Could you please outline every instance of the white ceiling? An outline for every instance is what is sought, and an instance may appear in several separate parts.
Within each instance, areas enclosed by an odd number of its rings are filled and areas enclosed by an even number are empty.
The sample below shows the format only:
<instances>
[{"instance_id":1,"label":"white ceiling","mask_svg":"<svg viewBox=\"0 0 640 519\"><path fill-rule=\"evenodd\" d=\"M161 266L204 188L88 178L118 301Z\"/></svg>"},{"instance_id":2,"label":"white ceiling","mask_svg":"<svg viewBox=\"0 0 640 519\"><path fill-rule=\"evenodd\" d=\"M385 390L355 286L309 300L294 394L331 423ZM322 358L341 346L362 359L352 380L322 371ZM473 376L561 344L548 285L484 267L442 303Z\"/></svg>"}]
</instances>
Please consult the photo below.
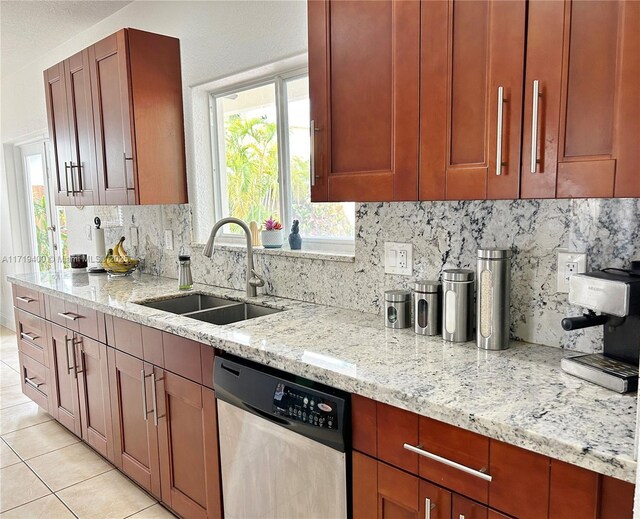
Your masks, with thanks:
<instances>
[{"instance_id":1,"label":"white ceiling","mask_svg":"<svg viewBox=\"0 0 640 519\"><path fill-rule=\"evenodd\" d=\"M49 50L61 44L127 5L130 1L103 0L99 1L90 0L72 1L44 0L1 0L0 5L0 25L1 71L3 77L10 75Z\"/></svg>"}]
</instances>

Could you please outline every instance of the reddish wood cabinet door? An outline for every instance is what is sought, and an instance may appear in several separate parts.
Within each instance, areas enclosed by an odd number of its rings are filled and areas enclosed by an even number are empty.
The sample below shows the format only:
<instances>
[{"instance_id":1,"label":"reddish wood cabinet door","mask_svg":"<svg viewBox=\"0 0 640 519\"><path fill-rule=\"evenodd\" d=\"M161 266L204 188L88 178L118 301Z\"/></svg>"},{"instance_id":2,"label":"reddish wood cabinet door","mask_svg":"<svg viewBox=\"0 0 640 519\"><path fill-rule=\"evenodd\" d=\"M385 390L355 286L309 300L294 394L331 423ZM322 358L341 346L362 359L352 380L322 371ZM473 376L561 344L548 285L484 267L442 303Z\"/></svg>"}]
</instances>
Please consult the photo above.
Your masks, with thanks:
<instances>
[{"instance_id":1,"label":"reddish wood cabinet door","mask_svg":"<svg viewBox=\"0 0 640 519\"><path fill-rule=\"evenodd\" d=\"M157 412L160 457L162 500L183 517L208 519L222 517L221 485L220 481L216 405L213 391L198 384L167 371L155 368Z\"/></svg>"},{"instance_id":2,"label":"reddish wood cabinet door","mask_svg":"<svg viewBox=\"0 0 640 519\"><path fill-rule=\"evenodd\" d=\"M114 461L112 422L109 389L107 351L106 345L76 333L75 338L76 358L78 362L76 369L78 376L78 387L81 416L82 438L97 451L112 462Z\"/></svg>"},{"instance_id":3,"label":"reddish wood cabinet door","mask_svg":"<svg viewBox=\"0 0 640 519\"><path fill-rule=\"evenodd\" d=\"M484 506L459 495L455 494L452 500L452 513L451 515L452 519L488 519L488 508Z\"/></svg>"},{"instance_id":4,"label":"reddish wood cabinet door","mask_svg":"<svg viewBox=\"0 0 640 519\"><path fill-rule=\"evenodd\" d=\"M114 463L119 469L157 497L161 495L157 429L153 417L153 396L152 387L153 367L149 364L112 348L107 348L109 381L114 438Z\"/></svg>"},{"instance_id":5,"label":"reddish wood cabinet door","mask_svg":"<svg viewBox=\"0 0 640 519\"><path fill-rule=\"evenodd\" d=\"M542 0L529 1L527 47L527 70L525 84L522 177L522 198L605 197L640 197L640 175L637 168L640 158L639 136L640 132L640 64L640 6L638 2L614 0L549 2Z\"/></svg>"},{"instance_id":6,"label":"reddish wood cabinet door","mask_svg":"<svg viewBox=\"0 0 640 519\"><path fill-rule=\"evenodd\" d=\"M64 65L62 62L44 71L44 78L45 94L48 122L49 137L51 141L53 155L52 170L54 181L54 189L56 206L75 205L70 178L70 165L72 158L71 151L70 132L68 114L67 89L64 70Z\"/></svg>"},{"instance_id":7,"label":"reddish wood cabinet door","mask_svg":"<svg viewBox=\"0 0 640 519\"><path fill-rule=\"evenodd\" d=\"M49 329L49 365L52 387L50 398L52 398L52 409L54 417L62 424L78 436L82 435L77 379L77 359L74 344L74 333L53 323L48 323Z\"/></svg>"},{"instance_id":8,"label":"reddish wood cabinet door","mask_svg":"<svg viewBox=\"0 0 640 519\"><path fill-rule=\"evenodd\" d=\"M126 40L126 30L123 29L88 48L92 93L93 111L96 139L96 150L99 194L101 203L106 205L113 204L123 205L135 203L134 162L132 128L130 114L129 89Z\"/></svg>"},{"instance_id":9,"label":"reddish wood cabinet door","mask_svg":"<svg viewBox=\"0 0 640 519\"><path fill-rule=\"evenodd\" d=\"M416 200L418 187L419 67L420 3L384 0L375 2L312 0L308 4L310 106L312 123L312 201L377 201Z\"/></svg>"},{"instance_id":10,"label":"reddish wood cabinet door","mask_svg":"<svg viewBox=\"0 0 640 519\"><path fill-rule=\"evenodd\" d=\"M524 65L526 3L522 1L476 1L440 0L421 2L422 31L420 120L420 200L452 199L513 199L519 196L522 89Z\"/></svg>"},{"instance_id":11,"label":"reddish wood cabinet door","mask_svg":"<svg viewBox=\"0 0 640 519\"><path fill-rule=\"evenodd\" d=\"M88 51L84 50L67 59L64 63L64 69L69 117L69 124L71 152L69 178L76 205L93 205L99 202L98 195L97 176L95 152L95 139Z\"/></svg>"}]
</instances>

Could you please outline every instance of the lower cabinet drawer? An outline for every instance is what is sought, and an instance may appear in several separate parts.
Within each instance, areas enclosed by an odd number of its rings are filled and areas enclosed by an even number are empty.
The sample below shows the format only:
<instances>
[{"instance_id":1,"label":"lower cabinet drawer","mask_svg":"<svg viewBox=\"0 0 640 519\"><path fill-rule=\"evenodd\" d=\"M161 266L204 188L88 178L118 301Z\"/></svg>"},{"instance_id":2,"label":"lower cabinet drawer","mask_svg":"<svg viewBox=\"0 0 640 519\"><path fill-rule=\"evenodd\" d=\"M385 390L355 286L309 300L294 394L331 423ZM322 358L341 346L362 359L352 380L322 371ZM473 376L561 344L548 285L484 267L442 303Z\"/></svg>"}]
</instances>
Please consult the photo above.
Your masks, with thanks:
<instances>
[{"instance_id":1,"label":"lower cabinet drawer","mask_svg":"<svg viewBox=\"0 0 640 519\"><path fill-rule=\"evenodd\" d=\"M46 321L39 317L22 310L16 308L16 321L19 349L29 356L45 366L49 366L47 344Z\"/></svg>"},{"instance_id":2,"label":"lower cabinet drawer","mask_svg":"<svg viewBox=\"0 0 640 519\"><path fill-rule=\"evenodd\" d=\"M21 384L23 393L45 410L49 411L50 374L49 369L43 365L22 352L20 352Z\"/></svg>"}]
</instances>

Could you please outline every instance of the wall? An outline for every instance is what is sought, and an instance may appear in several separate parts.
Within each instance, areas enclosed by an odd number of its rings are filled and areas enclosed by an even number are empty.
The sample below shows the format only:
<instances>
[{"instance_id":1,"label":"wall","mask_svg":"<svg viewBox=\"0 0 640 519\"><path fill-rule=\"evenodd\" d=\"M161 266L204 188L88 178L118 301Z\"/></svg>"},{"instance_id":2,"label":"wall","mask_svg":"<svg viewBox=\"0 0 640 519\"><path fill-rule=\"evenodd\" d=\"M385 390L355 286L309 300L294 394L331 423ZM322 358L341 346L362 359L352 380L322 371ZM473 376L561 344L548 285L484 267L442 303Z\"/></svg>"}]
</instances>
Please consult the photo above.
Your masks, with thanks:
<instances>
[{"instance_id":1,"label":"wall","mask_svg":"<svg viewBox=\"0 0 640 519\"><path fill-rule=\"evenodd\" d=\"M199 130L194 138L192 129L196 123L192 118L192 87L306 51L306 1L135 1L89 29L80 33L61 45L50 50L12 75L2 77L1 116L0 131L3 145L0 184L2 190L1 207L2 243L0 249L2 256L13 254L28 254L28 250L20 246L19 211L26 211L5 195L13 192L20 172L14 173L12 143L47 129L42 71L125 26L176 36L181 40L181 53L188 168L189 176L194 174L196 165L193 149L194 143L208 142L208 127L206 121L197 121ZM94 208L88 207L81 210L73 208L67 209L71 253L94 250L87 243L85 227L93 222ZM6 281L6 274L16 271L12 265L3 262L0 266L0 282L2 317L9 308L4 324L12 323L10 288ZM191 189L190 197L193 201L197 198L197 190ZM18 266L22 270L30 266Z\"/></svg>"},{"instance_id":2,"label":"wall","mask_svg":"<svg viewBox=\"0 0 640 519\"><path fill-rule=\"evenodd\" d=\"M474 267L477 247L509 247L513 248L511 335L521 340L589 352L601 350L601 328L568 333L561 330L560 321L564 316L578 315L585 310L568 305L566 294L556 294L556 256L558 247L588 252L589 268L626 267L631 259L640 259L640 199L593 199L589 200L535 200L358 204L356 211L356 239L355 262L339 262L258 254L255 259L258 271L264 274L267 280L266 291L274 295L379 314L384 290L401 287L410 288L415 279L437 279L443 268ZM130 251L145 258L145 271L159 275L176 278L177 253L191 253L195 281L244 290L245 254L242 250L217 249L211 260L202 256L202 246L191 246L191 218L190 205L164 206L101 208L103 218L112 226L106 234L108 243L113 242L134 223L140 230L140 247ZM384 241L411 242L414 246L414 276L407 277L384 274ZM163 229L172 229L176 246L172 252L162 249Z\"/></svg>"}]
</instances>

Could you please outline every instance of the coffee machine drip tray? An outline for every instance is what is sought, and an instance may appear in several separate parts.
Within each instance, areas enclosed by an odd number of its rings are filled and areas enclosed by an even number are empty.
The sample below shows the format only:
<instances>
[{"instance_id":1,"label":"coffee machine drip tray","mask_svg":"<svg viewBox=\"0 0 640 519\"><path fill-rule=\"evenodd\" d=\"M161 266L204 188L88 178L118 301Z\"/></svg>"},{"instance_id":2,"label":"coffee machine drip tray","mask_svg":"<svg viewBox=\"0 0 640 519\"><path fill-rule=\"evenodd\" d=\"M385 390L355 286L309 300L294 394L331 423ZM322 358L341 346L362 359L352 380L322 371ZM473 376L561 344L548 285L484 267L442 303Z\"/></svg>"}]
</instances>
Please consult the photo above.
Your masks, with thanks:
<instances>
[{"instance_id":1,"label":"coffee machine drip tray","mask_svg":"<svg viewBox=\"0 0 640 519\"><path fill-rule=\"evenodd\" d=\"M565 372L604 387L620 393L624 393L636 391L638 387L638 376L639 372L638 367L600 354L588 354L567 358L561 359L561 367Z\"/></svg>"}]
</instances>

